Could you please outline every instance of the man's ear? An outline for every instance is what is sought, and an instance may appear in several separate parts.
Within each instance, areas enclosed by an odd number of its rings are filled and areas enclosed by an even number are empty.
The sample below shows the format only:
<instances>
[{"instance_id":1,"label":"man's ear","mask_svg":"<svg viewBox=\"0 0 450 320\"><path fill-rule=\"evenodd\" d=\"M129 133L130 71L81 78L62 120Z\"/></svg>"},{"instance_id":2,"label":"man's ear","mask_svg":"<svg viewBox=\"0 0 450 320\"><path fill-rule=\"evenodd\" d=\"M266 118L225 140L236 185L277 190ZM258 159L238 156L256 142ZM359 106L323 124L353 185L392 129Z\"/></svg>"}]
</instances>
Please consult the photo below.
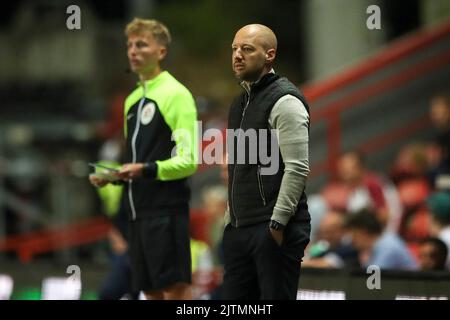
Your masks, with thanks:
<instances>
[{"instance_id":1,"label":"man's ear","mask_svg":"<svg viewBox=\"0 0 450 320\"><path fill-rule=\"evenodd\" d=\"M159 59L160 61L164 59L166 57L167 53L167 48L163 46L160 46L159 51L159 55L158 53Z\"/></svg>"},{"instance_id":2,"label":"man's ear","mask_svg":"<svg viewBox=\"0 0 450 320\"><path fill-rule=\"evenodd\" d=\"M266 55L266 62L272 64L275 58L276 54L276 49L272 48L272 49L267 50Z\"/></svg>"}]
</instances>

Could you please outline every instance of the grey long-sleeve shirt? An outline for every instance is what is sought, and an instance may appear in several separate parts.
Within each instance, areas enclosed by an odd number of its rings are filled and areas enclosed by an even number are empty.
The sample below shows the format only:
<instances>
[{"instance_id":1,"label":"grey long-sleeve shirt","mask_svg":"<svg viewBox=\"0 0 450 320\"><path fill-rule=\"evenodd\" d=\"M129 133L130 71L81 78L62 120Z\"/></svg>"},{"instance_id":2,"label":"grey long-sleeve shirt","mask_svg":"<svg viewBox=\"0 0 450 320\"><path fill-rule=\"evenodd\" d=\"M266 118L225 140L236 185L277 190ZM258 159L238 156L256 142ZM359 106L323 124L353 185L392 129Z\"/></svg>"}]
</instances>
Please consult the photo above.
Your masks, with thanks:
<instances>
[{"instance_id":1,"label":"grey long-sleeve shirt","mask_svg":"<svg viewBox=\"0 0 450 320\"><path fill-rule=\"evenodd\" d=\"M269 116L269 126L273 129L277 129L277 138L285 168L277 201L271 219L276 220L285 226L295 213L296 208L306 184L307 177L309 173L309 139L308 130L309 116L302 102L297 98L291 95L285 95L276 102ZM225 213L225 226L231 221L228 207Z\"/></svg>"}]
</instances>

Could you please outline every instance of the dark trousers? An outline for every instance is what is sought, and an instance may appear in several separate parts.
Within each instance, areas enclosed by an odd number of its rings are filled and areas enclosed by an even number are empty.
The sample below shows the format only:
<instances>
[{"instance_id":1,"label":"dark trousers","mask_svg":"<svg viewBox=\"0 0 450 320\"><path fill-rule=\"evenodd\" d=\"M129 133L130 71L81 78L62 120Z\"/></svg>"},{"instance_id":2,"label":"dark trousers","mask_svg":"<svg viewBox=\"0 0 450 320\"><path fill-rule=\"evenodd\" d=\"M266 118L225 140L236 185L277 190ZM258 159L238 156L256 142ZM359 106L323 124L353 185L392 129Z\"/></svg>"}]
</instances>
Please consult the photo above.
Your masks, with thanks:
<instances>
[{"instance_id":1,"label":"dark trousers","mask_svg":"<svg viewBox=\"0 0 450 320\"><path fill-rule=\"evenodd\" d=\"M241 300L248 299L295 300L297 294L301 263L305 248L309 242L310 232L310 221L303 222L297 221L290 221L284 231L284 238L281 246L277 244L270 233L269 222L264 222L249 226L235 228L230 224L226 226L223 239L224 251L224 264L225 270L223 288L223 298Z\"/></svg>"}]
</instances>

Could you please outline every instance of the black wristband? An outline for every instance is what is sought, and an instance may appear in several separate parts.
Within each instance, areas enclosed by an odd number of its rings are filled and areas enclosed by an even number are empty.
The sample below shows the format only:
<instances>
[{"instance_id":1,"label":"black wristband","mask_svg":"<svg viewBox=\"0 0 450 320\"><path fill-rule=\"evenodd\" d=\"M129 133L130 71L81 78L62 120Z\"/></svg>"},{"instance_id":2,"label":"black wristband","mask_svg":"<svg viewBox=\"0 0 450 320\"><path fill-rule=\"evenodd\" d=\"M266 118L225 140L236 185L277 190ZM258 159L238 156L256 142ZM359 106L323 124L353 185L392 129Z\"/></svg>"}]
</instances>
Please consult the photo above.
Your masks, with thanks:
<instances>
[{"instance_id":1,"label":"black wristband","mask_svg":"<svg viewBox=\"0 0 450 320\"><path fill-rule=\"evenodd\" d=\"M269 226L271 229L278 230L282 230L286 227L284 225L279 222L275 220L271 220Z\"/></svg>"},{"instance_id":2,"label":"black wristband","mask_svg":"<svg viewBox=\"0 0 450 320\"><path fill-rule=\"evenodd\" d=\"M144 163L144 165L142 171L142 176L145 178L155 179L157 175L157 164L154 162L150 162L148 163Z\"/></svg>"}]
</instances>

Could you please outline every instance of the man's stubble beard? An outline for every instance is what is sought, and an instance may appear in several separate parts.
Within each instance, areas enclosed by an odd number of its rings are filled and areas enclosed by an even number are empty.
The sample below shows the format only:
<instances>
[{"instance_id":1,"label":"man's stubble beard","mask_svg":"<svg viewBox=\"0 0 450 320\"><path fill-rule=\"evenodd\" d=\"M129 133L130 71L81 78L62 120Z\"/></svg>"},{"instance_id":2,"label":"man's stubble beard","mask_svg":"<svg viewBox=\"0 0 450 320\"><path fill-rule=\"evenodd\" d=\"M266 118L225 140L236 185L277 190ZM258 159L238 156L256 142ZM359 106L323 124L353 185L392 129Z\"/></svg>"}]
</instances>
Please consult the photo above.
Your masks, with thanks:
<instances>
[{"instance_id":1,"label":"man's stubble beard","mask_svg":"<svg viewBox=\"0 0 450 320\"><path fill-rule=\"evenodd\" d=\"M256 70L258 71L248 72L240 75L239 77L236 73L236 77L241 81L252 83L255 82L260 79L261 75L263 70Z\"/></svg>"},{"instance_id":2,"label":"man's stubble beard","mask_svg":"<svg viewBox=\"0 0 450 320\"><path fill-rule=\"evenodd\" d=\"M240 77L236 74L235 75L238 80L243 81L251 83L258 81L262 76L265 68L266 68L266 65L263 65L262 67L256 70L247 72L242 74Z\"/></svg>"}]
</instances>

